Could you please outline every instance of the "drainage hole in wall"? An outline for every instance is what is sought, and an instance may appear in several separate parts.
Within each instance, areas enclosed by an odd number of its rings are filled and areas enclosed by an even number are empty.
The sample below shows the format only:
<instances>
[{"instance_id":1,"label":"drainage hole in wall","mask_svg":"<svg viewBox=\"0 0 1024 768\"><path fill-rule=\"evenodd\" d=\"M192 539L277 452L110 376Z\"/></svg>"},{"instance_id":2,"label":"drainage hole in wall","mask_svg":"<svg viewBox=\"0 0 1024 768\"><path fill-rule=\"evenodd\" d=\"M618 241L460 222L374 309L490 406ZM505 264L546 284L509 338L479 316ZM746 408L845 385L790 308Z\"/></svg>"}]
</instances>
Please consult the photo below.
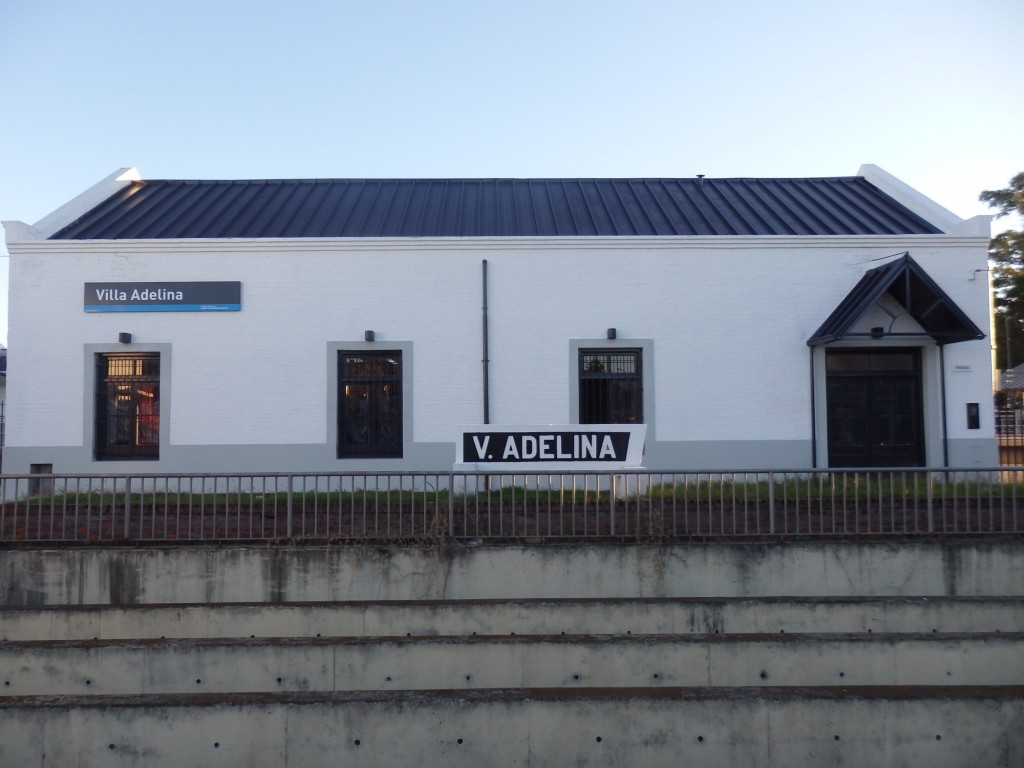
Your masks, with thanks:
<instances>
[{"instance_id":1,"label":"drainage hole in wall","mask_svg":"<svg viewBox=\"0 0 1024 768\"><path fill-rule=\"evenodd\" d=\"M838 741L840 740L840 736L838 735L834 735L834 741Z\"/></svg>"},{"instance_id":2,"label":"drainage hole in wall","mask_svg":"<svg viewBox=\"0 0 1024 768\"><path fill-rule=\"evenodd\" d=\"M115 744L112 743L108 745L108 749L110 750L114 750L115 748Z\"/></svg>"},{"instance_id":3,"label":"drainage hole in wall","mask_svg":"<svg viewBox=\"0 0 1024 768\"><path fill-rule=\"evenodd\" d=\"M763 679L767 679L768 675L766 671L764 670L763 669L760 673L760 678Z\"/></svg>"},{"instance_id":4,"label":"drainage hole in wall","mask_svg":"<svg viewBox=\"0 0 1024 768\"><path fill-rule=\"evenodd\" d=\"M391 682L392 681L392 677L391 676L387 676L386 679L387 682Z\"/></svg>"},{"instance_id":5,"label":"drainage hole in wall","mask_svg":"<svg viewBox=\"0 0 1024 768\"><path fill-rule=\"evenodd\" d=\"M464 739L461 738L457 739L457 744L461 745L462 743L463 745L463 740Z\"/></svg>"},{"instance_id":6,"label":"drainage hole in wall","mask_svg":"<svg viewBox=\"0 0 1024 768\"><path fill-rule=\"evenodd\" d=\"M841 671L839 674L839 678L840 676L841 678L845 676L845 673Z\"/></svg>"},{"instance_id":7,"label":"drainage hole in wall","mask_svg":"<svg viewBox=\"0 0 1024 768\"><path fill-rule=\"evenodd\" d=\"M937 628L933 628L932 632L935 633L937 632Z\"/></svg>"},{"instance_id":8,"label":"drainage hole in wall","mask_svg":"<svg viewBox=\"0 0 1024 768\"><path fill-rule=\"evenodd\" d=\"M214 742L214 749L219 748L220 744L219 742Z\"/></svg>"},{"instance_id":9,"label":"drainage hole in wall","mask_svg":"<svg viewBox=\"0 0 1024 768\"><path fill-rule=\"evenodd\" d=\"M358 739L354 740L354 746L359 746L361 745L361 741Z\"/></svg>"},{"instance_id":10,"label":"drainage hole in wall","mask_svg":"<svg viewBox=\"0 0 1024 768\"><path fill-rule=\"evenodd\" d=\"M574 674L573 677L574 680L578 680L580 679L580 675L578 674Z\"/></svg>"},{"instance_id":11,"label":"drainage hole in wall","mask_svg":"<svg viewBox=\"0 0 1024 768\"><path fill-rule=\"evenodd\" d=\"M941 735L936 735L935 738L936 741L941 740Z\"/></svg>"},{"instance_id":12,"label":"drainage hole in wall","mask_svg":"<svg viewBox=\"0 0 1024 768\"><path fill-rule=\"evenodd\" d=\"M5 681L4 685L6 686L10 686L10 681Z\"/></svg>"},{"instance_id":13,"label":"drainage hole in wall","mask_svg":"<svg viewBox=\"0 0 1024 768\"><path fill-rule=\"evenodd\" d=\"M88 679L84 681L87 686L91 685L91 681L92 680Z\"/></svg>"},{"instance_id":14,"label":"drainage hole in wall","mask_svg":"<svg viewBox=\"0 0 1024 768\"><path fill-rule=\"evenodd\" d=\"M470 681L471 679L471 675L466 675L465 677L466 681Z\"/></svg>"},{"instance_id":15,"label":"drainage hole in wall","mask_svg":"<svg viewBox=\"0 0 1024 768\"><path fill-rule=\"evenodd\" d=\"M195 682L197 683L195 684L201 684L201 679L197 678Z\"/></svg>"},{"instance_id":16,"label":"drainage hole in wall","mask_svg":"<svg viewBox=\"0 0 1024 768\"><path fill-rule=\"evenodd\" d=\"M660 676L659 673L654 673L653 675L653 679L657 680Z\"/></svg>"},{"instance_id":17,"label":"drainage hole in wall","mask_svg":"<svg viewBox=\"0 0 1024 768\"><path fill-rule=\"evenodd\" d=\"M949 671L947 671L946 674L947 676L951 676L951 672Z\"/></svg>"},{"instance_id":18,"label":"drainage hole in wall","mask_svg":"<svg viewBox=\"0 0 1024 768\"><path fill-rule=\"evenodd\" d=\"M700 734L697 738L697 740L699 743L703 743L704 739L705 738L701 735Z\"/></svg>"},{"instance_id":19,"label":"drainage hole in wall","mask_svg":"<svg viewBox=\"0 0 1024 768\"><path fill-rule=\"evenodd\" d=\"M596 738L596 742L598 743L602 742L602 738L601 736L597 736Z\"/></svg>"},{"instance_id":20,"label":"drainage hole in wall","mask_svg":"<svg viewBox=\"0 0 1024 768\"><path fill-rule=\"evenodd\" d=\"M256 635L252 634L250 636L251 639L254 639Z\"/></svg>"},{"instance_id":21,"label":"drainage hole in wall","mask_svg":"<svg viewBox=\"0 0 1024 768\"><path fill-rule=\"evenodd\" d=\"M277 677L277 683L280 684L283 682L283 678L281 677Z\"/></svg>"},{"instance_id":22,"label":"drainage hole in wall","mask_svg":"<svg viewBox=\"0 0 1024 768\"><path fill-rule=\"evenodd\" d=\"M317 638L320 638L322 634L318 633L316 635Z\"/></svg>"}]
</instances>

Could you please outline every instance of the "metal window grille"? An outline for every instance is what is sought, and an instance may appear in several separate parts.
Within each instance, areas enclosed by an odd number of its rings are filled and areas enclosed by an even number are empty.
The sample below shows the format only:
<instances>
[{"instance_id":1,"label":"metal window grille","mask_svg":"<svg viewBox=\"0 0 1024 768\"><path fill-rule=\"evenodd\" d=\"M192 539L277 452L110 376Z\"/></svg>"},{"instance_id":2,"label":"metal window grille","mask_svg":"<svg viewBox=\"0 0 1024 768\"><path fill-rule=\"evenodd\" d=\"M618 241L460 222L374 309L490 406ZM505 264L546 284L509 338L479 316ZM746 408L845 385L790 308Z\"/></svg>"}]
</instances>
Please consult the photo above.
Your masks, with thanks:
<instances>
[{"instance_id":1,"label":"metal window grille","mask_svg":"<svg viewBox=\"0 0 1024 768\"><path fill-rule=\"evenodd\" d=\"M641 349L628 350L581 350L579 358L579 422L583 424L604 423L643 423Z\"/></svg>"},{"instance_id":2,"label":"metal window grille","mask_svg":"<svg viewBox=\"0 0 1024 768\"><path fill-rule=\"evenodd\" d=\"M100 354L96 356L97 371L95 421L95 455L97 460L124 459L159 459L160 427L160 357L158 353L144 354Z\"/></svg>"},{"instance_id":3,"label":"metal window grille","mask_svg":"<svg viewBox=\"0 0 1024 768\"><path fill-rule=\"evenodd\" d=\"M338 407L338 458L400 458L403 454L402 359L400 350L375 352L339 352L338 365L339 402Z\"/></svg>"}]
</instances>

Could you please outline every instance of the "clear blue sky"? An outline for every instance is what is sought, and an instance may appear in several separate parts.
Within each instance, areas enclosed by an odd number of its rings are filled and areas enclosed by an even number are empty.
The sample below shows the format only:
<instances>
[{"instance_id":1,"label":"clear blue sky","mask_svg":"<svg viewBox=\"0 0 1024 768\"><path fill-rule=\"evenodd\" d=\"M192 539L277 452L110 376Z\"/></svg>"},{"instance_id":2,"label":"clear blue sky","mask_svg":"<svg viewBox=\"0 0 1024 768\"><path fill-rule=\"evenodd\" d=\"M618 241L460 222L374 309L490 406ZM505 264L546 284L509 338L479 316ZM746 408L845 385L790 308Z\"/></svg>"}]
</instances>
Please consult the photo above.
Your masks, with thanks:
<instances>
[{"instance_id":1,"label":"clear blue sky","mask_svg":"<svg viewBox=\"0 0 1024 768\"><path fill-rule=\"evenodd\" d=\"M864 0L854 3L746 0L515 0L334 0L0 0L0 217L33 223L119 167L136 165L144 178L707 176L851 176L865 162L877 164L962 217L989 212L976 198L981 189L1002 187L1024 167L1024 99L1021 95L1022 0ZM0 308L0 342L7 338L5 297ZM0 295L6 297L6 260L0 260Z\"/></svg>"}]
</instances>

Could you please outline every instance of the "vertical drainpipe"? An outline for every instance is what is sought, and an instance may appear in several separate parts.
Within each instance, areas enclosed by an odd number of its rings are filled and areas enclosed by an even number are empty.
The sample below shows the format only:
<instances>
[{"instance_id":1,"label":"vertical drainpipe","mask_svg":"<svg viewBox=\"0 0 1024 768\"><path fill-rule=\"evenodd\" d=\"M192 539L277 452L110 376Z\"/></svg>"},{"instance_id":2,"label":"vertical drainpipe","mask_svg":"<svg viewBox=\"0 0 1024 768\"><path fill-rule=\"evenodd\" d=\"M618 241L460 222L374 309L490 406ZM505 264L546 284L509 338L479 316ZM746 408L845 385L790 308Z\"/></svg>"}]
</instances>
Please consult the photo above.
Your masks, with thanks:
<instances>
[{"instance_id":1,"label":"vertical drainpipe","mask_svg":"<svg viewBox=\"0 0 1024 768\"><path fill-rule=\"evenodd\" d=\"M482 376L483 398L483 424L489 424L489 359L488 302L488 282L487 267L488 263L485 258L482 262Z\"/></svg>"},{"instance_id":2,"label":"vertical drainpipe","mask_svg":"<svg viewBox=\"0 0 1024 768\"><path fill-rule=\"evenodd\" d=\"M814 347L809 345L810 357L810 396L811 418L811 428L812 468L817 469L817 452L816 429L815 387L814 352Z\"/></svg>"},{"instance_id":3,"label":"vertical drainpipe","mask_svg":"<svg viewBox=\"0 0 1024 768\"><path fill-rule=\"evenodd\" d=\"M944 344L939 346L940 360L940 387L941 409L942 431L943 457L943 467L949 468L947 426L947 409L945 379L944 348Z\"/></svg>"}]
</instances>

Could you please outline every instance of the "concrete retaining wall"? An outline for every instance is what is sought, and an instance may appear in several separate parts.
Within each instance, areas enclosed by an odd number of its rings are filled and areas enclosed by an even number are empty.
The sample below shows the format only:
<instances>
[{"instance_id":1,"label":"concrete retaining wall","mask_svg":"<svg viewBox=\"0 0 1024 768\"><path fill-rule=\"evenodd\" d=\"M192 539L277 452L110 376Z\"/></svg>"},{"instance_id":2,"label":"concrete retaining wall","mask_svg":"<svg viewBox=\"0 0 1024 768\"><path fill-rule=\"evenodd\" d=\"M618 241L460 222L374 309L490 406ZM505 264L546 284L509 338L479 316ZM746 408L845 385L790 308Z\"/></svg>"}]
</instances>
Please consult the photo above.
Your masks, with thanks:
<instances>
[{"instance_id":1,"label":"concrete retaining wall","mask_svg":"<svg viewBox=\"0 0 1024 768\"><path fill-rule=\"evenodd\" d=\"M0 645L0 675L3 695L60 695L217 692L226 693L297 691L380 691L611 687L623 689L671 686L770 686L1024 685L1023 634L869 635L606 636L325 639L112 642L106 643L7 643Z\"/></svg>"},{"instance_id":2,"label":"concrete retaining wall","mask_svg":"<svg viewBox=\"0 0 1024 768\"><path fill-rule=\"evenodd\" d=\"M95 606L0 607L0 641L92 640L173 638L415 636L606 634L682 634L858 632L1024 632L1024 597L932 597L825 598L649 598L469 601L324 602L291 604L245 603Z\"/></svg>"},{"instance_id":3,"label":"concrete retaining wall","mask_svg":"<svg viewBox=\"0 0 1024 768\"><path fill-rule=\"evenodd\" d=\"M269 547L11 550L0 551L0 606L160 603L269 602L328 600L375 600L574 597L700 597L935 595L1024 595L1024 540L964 540L949 542L829 542L760 544L706 543L667 546L455 547L441 549L329 547L273 548Z\"/></svg>"},{"instance_id":4,"label":"concrete retaining wall","mask_svg":"<svg viewBox=\"0 0 1024 768\"><path fill-rule=\"evenodd\" d=\"M974 692L954 689L850 690L838 695L816 689L719 690L677 688L628 692L599 691L559 692L491 691L487 692L219 697L111 697L107 699L0 700L0 764L7 766L47 765L114 768L136 766L176 768L230 766L301 768L328 765L408 765L477 768L490 765L561 766L565 765L730 768L816 768L839 765L849 768L1010 768L1024 764L1024 690L990 689Z\"/></svg>"}]
</instances>

